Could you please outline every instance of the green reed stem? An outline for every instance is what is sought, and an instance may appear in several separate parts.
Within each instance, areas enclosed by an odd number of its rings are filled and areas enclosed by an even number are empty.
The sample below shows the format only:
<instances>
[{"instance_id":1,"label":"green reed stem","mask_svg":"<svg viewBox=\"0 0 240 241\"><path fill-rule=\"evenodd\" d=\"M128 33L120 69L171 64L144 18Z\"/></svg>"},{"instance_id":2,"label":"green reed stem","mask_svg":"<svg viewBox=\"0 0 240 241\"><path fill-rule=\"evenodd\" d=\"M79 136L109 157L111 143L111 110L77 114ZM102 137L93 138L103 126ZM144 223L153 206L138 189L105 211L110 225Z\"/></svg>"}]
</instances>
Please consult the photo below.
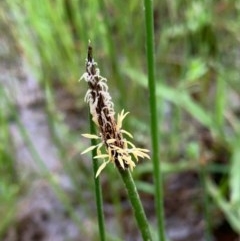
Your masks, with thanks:
<instances>
[{"instance_id":1,"label":"green reed stem","mask_svg":"<svg viewBox=\"0 0 240 241\"><path fill-rule=\"evenodd\" d=\"M120 167L119 166L118 170L121 176L127 190L129 199L132 205L132 206L137 223L141 233L142 237L144 241L152 241L152 239L148 223L142 204L138 194L137 189L131 174L129 170L124 170Z\"/></svg>"},{"instance_id":2,"label":"green reed stem","mask_svg":"<svg viewBox=\"0 0 240 241\"><path fill-rule=\"evenodd\" d=\"M164 212L163 203L164 199L163 194L163 182L161 174L161 163L159 160L159 136L158 125L157 104L156 95L155 72L155 65L154 42L154 36L153 13L153 7L152 0L144 0L145 14L146 36L147 57L148 75L149 99L150 104L151 122L151 127L152 149L152 157L154 170L155 194L155 201L157 216L158 224L159 240L165 241L164 216Z\"/></svg>"},{"instance_id":3,"label":"green reed stem","mask_svg":"<svg viewBox=\"0 0 240 241\"><path fill-rule=\"evenodd\" d=\"M92 152L93 171L94 177L96 203L97 209L98 224L99 230L100 241L106 241L105 229L104 218L103 208L102 193L99 177L95 178L95 176L99 166L97 160L93 158L93 157L97 155L96 150L95 148ZM95 133L95 127L93 121L91 120L91 116L89 112L90 131L90 133L94 134ZM91 145L97 145L96 140L92 139L91 140Z\"/></svg>"},{"instance_id":4,"label":"green reed stem","mask_svg":"<svg viewBox=\"0 0 240 241\"><path fill-rule=\"evenodd\" d=\"M207 171L207 167L204 165L200 165L200 168L199 172L201 184L203 192L202 199L204 215L205 227L205 237L206 241L212 241L211 219L209 211L209 199L207 191L207 189L206 185L207 185L206 181L208 176Z\"/></svg>"}]
</instances>

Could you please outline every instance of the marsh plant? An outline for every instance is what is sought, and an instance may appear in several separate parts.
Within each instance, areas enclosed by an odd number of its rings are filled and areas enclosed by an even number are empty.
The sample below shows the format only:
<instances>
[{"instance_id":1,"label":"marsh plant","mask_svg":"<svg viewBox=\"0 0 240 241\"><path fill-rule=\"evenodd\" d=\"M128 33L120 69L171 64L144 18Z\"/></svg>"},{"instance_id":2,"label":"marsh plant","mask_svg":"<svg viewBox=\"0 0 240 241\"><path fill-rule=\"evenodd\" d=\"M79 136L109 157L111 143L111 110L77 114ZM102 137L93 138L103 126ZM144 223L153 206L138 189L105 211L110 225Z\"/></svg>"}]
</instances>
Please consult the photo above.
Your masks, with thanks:
<instances>
[{"instance_id":1,"label":"marsh plant","mask_svg":"<svg viewBox=\"0 0 240 241\"><path fill-rule=\"evenodd\" d=\"M92 48L89 43L88 50L88 56L86 62L86 71L79 80L84 79L88 84L89 88L85 96L85 101L89 104L92 121L96 124L100 131L99 135L87 134L83 134L84 137L92 139L99 139L100 143L86 149L82 154L83 154L96 148L98 154L94 158L103 160L103 162L100 166L96 174L96 178L109 162L123 169L130 168L131 172L136 165L132 158L133 156L137 162L139 157L150 159L147 149L137 148L133 143L126 139L126 137L133 138L132 134L123 129L122 130L123 119L130 113L122 110L115 121L114 103L113 105L112 99L108 91L107 79L101 76L99 68L97 68L97 64L94 60L92 54ZM102 154L102 149L105 145L105 152Z\"/></svg>"},{"instance_id":2,"label":"marsh plant","mask_svg":"<svg viewBox=\"0 0 240 241\"><path fill-rule=\"evenodd\" d=\"M98 177L102 170L110 163L114 164L121 176L127 190L129 199L131 203L138 226L144 240L152 240L147 220L134 182L130 173L136 166L136 162L138 162L139 158L145 158L150 159L148 154L149 150L137 147L126 138L133 138L132 134L122 128L123 120L129 114L123 110L117 116L117 120L115 117L114 105L111 97L108 91L107 79L101 76L99 68L97 68L97 64L94 60L92 47L89 42L88 53L86 61L86 71L79 80L84 79L88 84L88 89L84 99L89 105L90 113L92 117L92 121L97 127L99 131L98 136L94 133L88 134L83 134L84 137L94 140L99 140L100 142L87 148L82 154L93 151L93 159L101 159L102 163L99 167L95 174L95 180L98 180ZM103 221L103 213L102 208L101 193L96 190L96 197L98 212L99 222ZM103 228L105 228L103 224L99 223L99 229L101 240L105 240ZM98 185L97 181L94 185Z\"/></svg>"}]
</instances>

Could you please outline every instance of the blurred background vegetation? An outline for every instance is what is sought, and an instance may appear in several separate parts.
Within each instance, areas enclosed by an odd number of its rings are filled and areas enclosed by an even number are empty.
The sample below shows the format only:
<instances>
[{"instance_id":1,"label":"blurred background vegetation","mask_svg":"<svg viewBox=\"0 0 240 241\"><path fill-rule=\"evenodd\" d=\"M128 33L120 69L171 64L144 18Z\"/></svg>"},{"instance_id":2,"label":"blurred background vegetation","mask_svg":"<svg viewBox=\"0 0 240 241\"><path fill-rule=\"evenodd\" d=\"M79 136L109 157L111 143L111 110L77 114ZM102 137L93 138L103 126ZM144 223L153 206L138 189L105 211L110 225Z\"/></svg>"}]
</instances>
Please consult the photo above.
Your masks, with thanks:
<instances>
[{"instance_id":1,"label":"blurred background vegetation","mask_svg":"<svg viewBox=\"0 0 240 241\"><path fill-rule=\"evenodd\" d=\"M161 151L159 158L163 163L166 193L168 193L167 179L173 175L192 173L196 178L200 192L201 208L194 211L203 213L207 236L215 236L215 240L235 240L240 233L240 72L240 2L232 0L177 0L168 1L154 1L155 46L157 91L160 121L159 128ZM89 205L89 199L94 206L93 178L90 158L84 161L79 153L89 145L79 134L88 132L88 107L83 101L87 86L85 82L76 82L84 72L88 40L90 39L94 48L94 55L103 76L107 78L109 86L115 105L116 112L125 109L131 113L126 123L127 129L134 133L135 142L150 149L148 99L143 2L135 0L126 1L100 0L27 0L3 0L0 4L1 35L10 35L16 51L7 61L11 60L16 55L23 56L37 80L44 94L48 122L54 144L74 187L75 201L67 202L68 211L74 214L76 203L80 203L84 215L93 220L95 239L85 236L85 240L97 240L97 224L94 210ZM1 216L0 233L3 237L15 219L15 209L27 182L21 180L15 170L15 153L12 147L10 127L12 121L17 119L15 109L2 81L0 85L0 212ZM102 176L104 206L113 208L113 212L107 211L106 217L113 215L117 222L113 229L107 225L110 240L124 240L126 230L118 224L124 221L123 206L125 194L113 167L108 167ZM153 206L152 167L151 162L144 161L136 169L134 177L148 209L147 214L150 218L153 231L156 230L154 216L149 206ZM222 239L214 232L224 224L229 228L224 232L232 234L233 238ZM61 196L65 192L57 187L56 192ZM172 240L194 240L176 238ZM51 185L51 172L48 180Z\"/></svg>"}]
</instances>

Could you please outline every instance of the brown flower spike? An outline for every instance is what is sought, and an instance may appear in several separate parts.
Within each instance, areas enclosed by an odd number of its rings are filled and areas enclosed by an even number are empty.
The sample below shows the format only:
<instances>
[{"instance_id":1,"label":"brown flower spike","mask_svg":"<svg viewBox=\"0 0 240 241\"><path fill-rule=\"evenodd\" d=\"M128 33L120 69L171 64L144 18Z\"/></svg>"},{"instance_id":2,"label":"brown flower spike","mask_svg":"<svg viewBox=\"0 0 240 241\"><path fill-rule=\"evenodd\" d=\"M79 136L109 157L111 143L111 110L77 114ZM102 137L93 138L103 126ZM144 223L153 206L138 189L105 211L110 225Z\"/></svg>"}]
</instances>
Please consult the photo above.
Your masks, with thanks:
<instances>
[{"instance_id":1,"label":"brown flower spike","mask_svg":"<svg viewBox=\"0 0 240 241\"><path fill-rule=\"evenodd\" d=\"M146 149L138 148L133 144L122 136L124 135L132 138L132 135L128 132L122 129L122 123L128 112L124 113L124 109L118 115L117 122L114 117L115 114L113 101L111 101L111 97L108 91L107 79L101 76L100 75L100 70L96 67L97 65L93 58L91 45L89 43L88 50L88 56L86 62L86 71L79 80L84 79L88 84L89 88L85 96L84 100L89 104L90 110L91 115L94 122L98 127L100 131L99 136L90 134L83 134L84 137L92 139L100 139L101 141L98 145L92 146L83 151L82 154L97 148L97 154L94 158L98 159L103 159L103 162L100 166L96 174L96 178L107 164L112 162L119 167L123 169L130 168L131 171L136 166L134 161L132 159L132 155L138 162L138 157L151 159L147 153L149 151ZM104 154L101 150L104 146L106 151Z\"/></svg>"}]
</instances>

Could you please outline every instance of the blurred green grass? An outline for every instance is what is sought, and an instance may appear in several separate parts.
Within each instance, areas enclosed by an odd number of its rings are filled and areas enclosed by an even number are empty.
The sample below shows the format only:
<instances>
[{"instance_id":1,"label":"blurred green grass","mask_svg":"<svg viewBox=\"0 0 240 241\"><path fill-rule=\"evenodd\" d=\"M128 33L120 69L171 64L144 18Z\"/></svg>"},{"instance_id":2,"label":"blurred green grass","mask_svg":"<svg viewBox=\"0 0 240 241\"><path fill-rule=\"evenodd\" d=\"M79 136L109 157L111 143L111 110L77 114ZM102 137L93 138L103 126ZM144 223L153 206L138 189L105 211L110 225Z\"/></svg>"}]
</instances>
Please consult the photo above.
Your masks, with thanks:
<instances>
[{"instance_id":1,"label":"blurred green grass","mask_svg":"<svg viewBox=\"0 0 240 241\"><path fill-rule=\"evenodd\" d=\"M233 229L240 234L240 184L239 137L240 131L239 110L240 78L239 69L240 9L238 1L169 1L154 1L157 94L161 104L158 111L161 116L161 158L163 162L163 170L166 174L192 170L198 172L203 164L207 166L207 177L221 171L222 182L210 186L206 191L212 198L212 204L223 212ZM84 71L88 38L92 41L95 51L95 58L103 74L107 78L117 111L123 108L131 112L127 125L141 145L148 147L150 141L149 132L148 95L146 69L143 3L136 0L132 0L128 2L107 0L78 0L34 1L6 0L2 4L1 18L8 22L10 28L22 52L27 59L46 94L49 119L55 139L63 160L68 160L72 163L80 158L69 153L69 148L76 153L85 148L79 135L88 130L86 117L86 126L78 126L77 131L66 123L64 117L67 113L61 112L56 96L59 88L65 89L73 98L73 108L79 109L81 113L87 113L87 108L83 101L86 88L82 82L80 86L77 81ZM8 147L9 140L8 117L1 113L1 131L0 165L11 170L7 176L0 166L2 183L8 187L3 193L1 205L4 205L4 198L16 201L16 183L12 184L9 178L12 168L13 157ZM77 169L74 165L65 166L77 188L79 184L92 190L94 184L85 180L92 172L79 161ZM120 188L114 171L108 168L108 179L112 180L108 186L113 194L116 211L121 220L120 199L117 198ZM152 173L151 165L147 162L142 164L134 175L141 180L141 175ZM212 135L210 147L204 140L203 129L207 129ZM152 193L152 186L139 182L139 189ZM1 94L1 105L7 110L7 103ZM211 154L212 158L201 161L206 152ZM221 157L221 153L227 153L223 164ZM78 198L84 203L84 198L79 194ZM86 201L84 208L89 208ZM78 175L82 176L80 183ZM89 215L94 215L89 209Z\"/></svg>"}]
</instances>

